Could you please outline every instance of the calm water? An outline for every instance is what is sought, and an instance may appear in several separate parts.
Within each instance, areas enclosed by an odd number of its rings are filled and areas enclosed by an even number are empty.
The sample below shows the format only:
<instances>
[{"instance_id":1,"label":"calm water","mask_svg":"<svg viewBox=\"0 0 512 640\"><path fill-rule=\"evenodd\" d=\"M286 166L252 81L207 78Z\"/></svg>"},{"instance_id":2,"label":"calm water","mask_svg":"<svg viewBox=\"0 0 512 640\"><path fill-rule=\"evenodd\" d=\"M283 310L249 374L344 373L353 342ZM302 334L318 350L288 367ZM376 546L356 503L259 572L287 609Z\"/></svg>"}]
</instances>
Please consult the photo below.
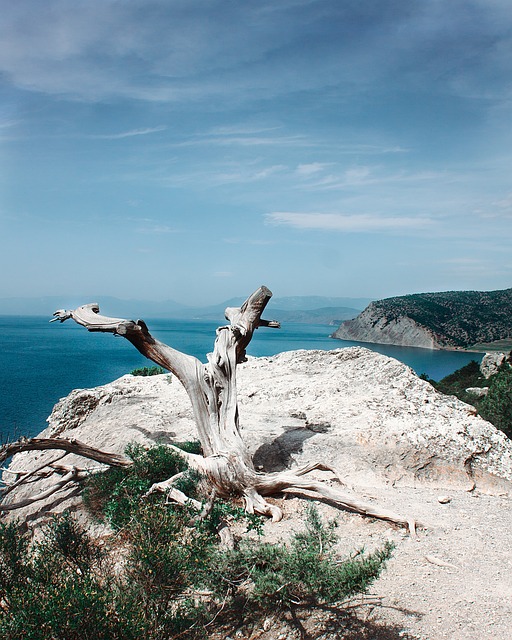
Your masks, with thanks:
<instances>
[{"instance_id":1,"label":"calm water","mask_svg":"<svg viewBox=\"0 0 512 640\"><path fill-rule=\"evenodd\" d=\"M75 388L86 388L108 383L137 367L152 365L125 340L108 334L92 333L72 322L49 324L47 317L30 317L0 316L0 436L3 442L7 437L36 434L46 426L46 419L55 403ZM323 325L289 324L280 329L259 329L254 336L247 353L255 356L272 355L283 351L299 349L316 349L329 350L363 343L335 340L328 337L335 328ZM206 361L205 354L212 350L217 323L208 321L158 320L147 321L153 335L169 345ZM364 344L369 348L402 361L419 373L425 373L437 380L454 371L473 359L481 360L481 355L475 354Z\"/></svg>"}]
</instances>

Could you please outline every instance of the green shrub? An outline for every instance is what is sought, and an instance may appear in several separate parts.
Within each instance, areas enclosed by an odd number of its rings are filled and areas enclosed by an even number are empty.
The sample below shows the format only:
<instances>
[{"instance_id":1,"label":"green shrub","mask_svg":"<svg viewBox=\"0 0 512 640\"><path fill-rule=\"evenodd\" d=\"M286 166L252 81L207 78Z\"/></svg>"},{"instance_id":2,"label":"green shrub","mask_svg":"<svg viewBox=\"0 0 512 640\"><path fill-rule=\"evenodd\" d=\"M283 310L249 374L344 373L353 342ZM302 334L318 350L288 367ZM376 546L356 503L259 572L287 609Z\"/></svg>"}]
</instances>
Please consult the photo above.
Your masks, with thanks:
<instances>
[{"instance_id":1,"label":"green shrub","mask_svg":"<svg viewBox=\"0 0 512 640\"><path fill-rule=\"evenodd\" d=\"M91 540L68 515L53 521L47 528L42 542L30 544L27 534L23 535L15 525L0 525L0 579L3 605L0 609L0 636L5 640L110 640L116 638L135 639L125 621L112 614L118 592L113 577L113 572L106 572L103 564L104 556L95 542ZM16 567L15 571L7 569L8 565Z\"/></svg>"},{"instance_id":2,"label":"green shrub","mask_svg":"<svg viewBox=\"0 0 512 640\"><path fill-rule=\"evenodd\" d=\"M32 544L14 523L0 526L0 637L6 640L166 640L177 637L187 640L207 637L213 634L227 636L244 623L260 624L265 617L290 608L334 605L353 595L365 592L381 572L392 551L390 543L373 553L341 561L333 550L337 539L334 523L324 525L315 509L308 509L306 530L296 534L288 544L268 544L259 539L243 538L232 551L220 547L217 528L221 521L242 520L245 516L240 508L225 502L215 502L208 515L200 517L192 507L167 504L164 496L158 494L143 500L139 498L151 484L185 469L181 458L161 446L146 451L137 445L128 450L135 464L127 469L107 471L92 478L88 486L89 500L95 494L95 512L109 519L123 531L101 544L93 539L68 515L54 520L46 529L42 541ZM190 475L187 480L189 489L199 498L198 477ZM112 504L119 500L125 505L116 512Z\"/></svg>"},{"instance_id":3,"label":"green shrub","mask_svg":"<svg viewBox=\"0 0 512 640\"><path fill-rule=\"evenodd\" d=\"M474 400L474 396L466 392L466 389L470 387L482 387L487 386L487 382L480 370L480 366L476 361L472 360L468 364L442 379L441 381L437 382L429 380L437 390L447 395L454 395L466 403L473 404Z\"/></svg>"},{"instance_id":4,"label":"green shrub","mask_svg":"<svg viewBox=\"0 0 512 640\"><path fill-rule=\"evenodd\" d=\"M164 374L169 372L159 366L145 366L143 367L137 368L131 371L131 375L136 376L151 376Z\"/></svg>"},{"instance_id":5,"label":"green shrub","mask_svg":"<svg viewBox=\"0 0 512 640\"><path fill-rule=\"evenodd\" d=\"M481 416L503 432L512 439L512 368L509 361L505 362L496 373L488 379L484 378L476 361L472 361L467 365L456 371L438 382L425 378L440 392L450 395L454 395L464 402L473 405ZM486 396L477 396L465 390L470 387L486 387L490 387Z\"/></svg>"},{"instance_id":6,"label":"green shrub","mask_svg":"<svg viewBox=\"0 0 512 640\"><path fill-rule=\"evenodd\" d=\"M315 508L310 508L307 515L306 531L293 537L289 546L270 544L262 542L243 541L236 550L218 555L217 562L218 590L227 582L233 586L233 595L240 607L247 609L249 604L260 610L262 614L278 607L284 608L299 604L310 607L338 603L358 593L364 593L380 574L393 549L392 543L386 543L383 549L357 559L339 561L333 549L337 540L332 523L326 527L321 521Z\"/></svg>"},{"instance_id":7,"label":"green shrub","mask_svg":"<svg viewBox=\"0 0 512 640\"><path fill-rule=\"evenodd\" d=\"M490 379L489 389L488 393L480 402L478 407L479 411L483 418L489 421L506 434L510 438L512 438L512 369L509 365L505 367Z\"/></svg>"},{"instance_id":8,"label":"green shrub","mask_svg":"<svg viewBox=\"0 0 512 640\"><path fill-rule=\"evenodd\" d=\"M197 479L194 473L188 469L185 461L178 454L168 447L162 444L146 450L142 445L132 444L125 449L126 455L132 459L134 464L127 468L120 468L112 467L100 474L95 474L89 477L85 485L83 496L84 502L91 512L101 519L105 518L116 528L122 528L130 519L142 496L148 491L152 484L163 481L181 472L187 472L183 478L177 483L178 487L192 497L197 483ZM198 443L190 442L177 445L187 451L194 452L198 451Z\"/></svg>"}]
</instances>

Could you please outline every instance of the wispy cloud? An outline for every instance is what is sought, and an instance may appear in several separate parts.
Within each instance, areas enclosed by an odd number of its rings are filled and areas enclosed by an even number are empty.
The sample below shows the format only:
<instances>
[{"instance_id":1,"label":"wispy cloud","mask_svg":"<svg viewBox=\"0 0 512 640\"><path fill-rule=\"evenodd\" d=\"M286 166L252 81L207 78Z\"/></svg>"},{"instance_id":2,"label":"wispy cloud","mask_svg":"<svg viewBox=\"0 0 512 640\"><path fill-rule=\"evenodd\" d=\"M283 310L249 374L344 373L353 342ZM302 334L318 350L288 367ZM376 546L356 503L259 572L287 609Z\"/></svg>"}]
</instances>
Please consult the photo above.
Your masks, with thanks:
<instances>
[{"instance_id":1,"label":"wispy cloud","mask_svg":"<svg viewBox=\"0 0 512 640\"><path fill-rule=\"evenodd\" d=\"M454 181L458 177L443 171L426 171L408 172L404 170L396 172L390 172L382 167L358 166L349 168L338 174L332 173L321 176L319 175L306 186L327 190L332 190L345 189L349 187L357 187L382 184L422 183L432 181Z\"/></svg>"},{"instance_id":2,"label":"wispy cloud","mask_svg":"<svg viewBox=\"0 0 512 640\"><path fill-rule=\"evenodd\" d=\"M433 220L426 217L399 217L381 216L366 214L351 214L313 213L279 212L274 212L265 215L266 224L285 226L304 230L311 229L328 231L351 232L376 232L414 230L424 229L433 225Z\"/></svg>"},{"instance_id":3,"label":"wispy cloud","mask_svg":"<svg viewBox=\"0 0 512 640\"><path fill-rule=\"evenodd\" d=\"M240 124L236 125L215 127L205 134L213 137L222 136L257 135L255 134L267 133L270 131L275 131L281 128L277 126L258 126L247 124Z\"/></svg>"},{"instance_id":4,"label":"wispy cloud","mask_svg":"<svg viewBox=\"0 0 512 640\"><path fill-rule=\"evenodd\" d=\"M507 2L483 0L422 3L412 3L406 12L400 3L373 3L371 10L362 10L356 2L347 7L338 2L275 3L271 0L249 3L225 3L220 0L192 3L170 3L163 0L147 0L143 7L137 2L118 3L95 0L71 4L65 0L27 0L22 3L8 3L0 27L0 69L13 84L27 90L91 101L127 98L157 101L203 100L210 98L223 102L273 98L326 88L349 88L353 95L361 90L388 89L391 78L400 77L400 89L423 87L435 82L436 88L460 95L496 96L508 78L512 54L509 43L510 8Z\"/></svg>"},{"instance_id":5,"label":"wispy cloud","mask_svg":"<svg viewBox=\"0 0 512 640\"><path fill-rule=\"evenodd\" d=\"M151 234L160 235L174 233L178 232L175 228L165 225L160 225L156 224L154 225L150 225L138 227L136 231L141 234Z\"/></svg>"},{"instance_id":6,"label":"wispy cloud","mask_svg":"<svg viewBox=\"0 0 512 640\"><path fill-rule=\"evenodd\" d=\"M191 170L187 173L175 173L158 178L159 183L169 187L181 187L192 184L195 185L196 189L206 187L218 187L241 184L241 185L263 181L287 171L288 167L280 164L265 166L258 164L252 167L250 162L244 164L240 162L235 164L235 166L215 165L209 166L201 170Z\"/></svg>"},{"instance_id":7,"label":"wispy cloud","mask_svg":"<svg viewBox=\"0 0 512 640\"><path fill-rule=\"evenodd\" d=\"M503 215L508 215L512 214L512 192L504 198L500 200L493 203L495 207L497 207Z\"/></svg>"},{"instance_id":8,"label":"wispy cloud","mask_svg":"<svg viewBox=\"0 0 512 640\"><path fill-rule=\"evenodd\" d=\"M223 242L227 244L235 245L239 245L241 244L245 245L262 246L270 246L276 244L274 240L266 240L268 239L263 240L237 237L230 238L224 238Z\"/></svg>"},{"instance_id":9,"label":"wispy cloud","mask_svg":"<svg viewBox=\"0 0 512 640\"><path fill-rule=\"evenodd\" d=\"M181 147L212 146L212 145L225 146L244 146L248 147L267 146L310 146L314 143L303 135L274 136L262 135L229 135L215 136L207 134L176 143L172 146Z\"/></svg>"},{"instance_id":10,"label":"wispy cloud","mask_svg":"<svg viewBox=\"0 0 512 640\"><path fill-rule=\"evenodd\" d=\"M168 128L165 126L158 126L158 127L139 129L135 129L123 132L112 134L100 134L92 136L93 138L98 139L114 140L147 135L163 131Z\"/></svg>"},{"instance_id":11,"label":"wispy cloud","mask_svg":"<svg viewBox=\"0 0 512 640\"><path fill-rule=\"evenodd\" d=\"M21 121L15 120L1 120L0 118L0 129L7 129L16 126Z\"/></svg>"},{"instance_id":12,"label":"wispy cloud","mask_svg":"<svg viewBox=\"0 0 512 640\"><path fill-rule=\"evenodd\" d=\"M482 258L466 257L462 256L439 261L438 264L445 265L446 272L455 275L473 276L472 277L480 276L491 277L511 271L505 265L499 264L492 260Z\"/></svg>"},{"instance_id":13,"label":"wispy cloud","mask_svg":"<svg viewBox=\"0 0 512 640\"><path fill-rule=\"evenodd\" d=\"M332 163L327 163L313 162L315 163L300 164L297 166L296 171L297 174L302 177L306 177L311 176L317 174L322 171Z\"/></svg>"}]
</instances>

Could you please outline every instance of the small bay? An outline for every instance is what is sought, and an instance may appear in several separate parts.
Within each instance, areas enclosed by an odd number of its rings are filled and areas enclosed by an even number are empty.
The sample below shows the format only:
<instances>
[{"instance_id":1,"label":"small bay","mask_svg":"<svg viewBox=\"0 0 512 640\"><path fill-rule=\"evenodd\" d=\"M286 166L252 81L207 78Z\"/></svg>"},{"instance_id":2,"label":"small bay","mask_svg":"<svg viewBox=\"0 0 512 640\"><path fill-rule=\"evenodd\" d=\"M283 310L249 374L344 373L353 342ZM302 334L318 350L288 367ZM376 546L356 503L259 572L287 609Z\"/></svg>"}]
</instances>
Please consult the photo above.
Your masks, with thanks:
<instances>
[{"instance_id":1,"label":"small bay","mask_svg":"<svg viewBox=\"0 0 512 640\"><path fill-rule=\"evenodd\" d=\"M75 388L87 388L105 384L139 367L153 365L125 340L108 334L92 333L70 321L62 324L48 322L48 318L31 316L0 316L0 435L2 442L22 435L33 436L46 427L46 419L55 403ZM284 351L303 349L329 350L360 345L402 361L420 374L425 373L438 380L473 360L481 361L482 354L463 352L442 351L341 341L328 337L334 330L333 326L287 323L280 330L263 328L256 331L248 350L250 356L268 356ZM150 331L160 340L181 351L193 355L206 363L206 354L212 350L216 329L222 321L187 320L163 319L147 320Z\"/></svg>"}]
</instances>

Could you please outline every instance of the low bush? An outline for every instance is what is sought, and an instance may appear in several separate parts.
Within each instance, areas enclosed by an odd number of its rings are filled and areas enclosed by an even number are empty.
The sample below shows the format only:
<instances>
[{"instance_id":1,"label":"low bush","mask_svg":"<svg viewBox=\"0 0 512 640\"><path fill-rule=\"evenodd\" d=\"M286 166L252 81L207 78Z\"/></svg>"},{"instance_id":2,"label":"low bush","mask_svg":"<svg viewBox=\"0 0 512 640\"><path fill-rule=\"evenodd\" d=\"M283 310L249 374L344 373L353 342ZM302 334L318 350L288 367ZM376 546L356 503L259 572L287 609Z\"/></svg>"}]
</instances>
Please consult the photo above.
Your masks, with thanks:
<instances>
[{"instance_id":1,"label":"low bush","mask_svg":"<svg viewBox=\"0 0 512 640\"><path fill-rule=\"evenodd\" d=\"M474 387L483 387L488 385L487 381L481 372L479 364L472 359L468 364L437 382L429 380L438 390L447 395L454 395L463 401L472 404L474 400L474 396L466 391L467 388Z\"/></svg>"},{"instance_id":2,"label":"low bush","mask_svg":"<svg viewBox=\"0 0 512 640\"><path fill-rule=\"evenodd\" d=\"M512 367L510 363L511 355L502 365L497 372L488 379L484 378L476 361L472 361L467 365L456 371L438 382L425 377L436 389L448 395L454 395L464 402L473 405L481 416L503 432L512 439ZM488 393L483 396L477 396L465 390L471 387L489 387Z\"/></svg>"},{"instance_id":3,"label":"low bush","mask_svg":"<svg viewBox=\"0 0 512 640\"><path fill-rule=\"evenodd\" d=\"M151 376L164 374L169 372L159 366L145 366L143 367L135 369L130 372L132 376Z\"/></svg>"},{"instance_id":4,"label":"low bush","mask_svg":"<svg viewBox=\"0 0 512 640\"><path fill-rule=\"evenodd\" d=\"M340 561L333 549L337 539L332 525L324 526L315 508L310 508L307 515L306 530L293 536L288 546L242 540L237 549L217 555L216 587L218 591L230 584L233 599L240 609L256 611L263 615L277 608L281 609L295 605L313 607L338 603L358 593L364 593L380 574L393 549L393 545L387 542L383 549L357 559Z\"/></svg>"},{"instance_id":5,"label":"low bush","mask_svg":"<svg viewBox=\"0 0 512 640\"><path fill-rule=\"evenodd\" d=\"M226 502L215 502L209 513L200 515L192 507L167 504L163 495L141 498L152 483L183 471L186 491L201 497L199 478L185 470L183 460L162 446L146 451L136 446L128 450L135 463L131 468L107 471L92 477L88 485L88 505L93 504L95 515L112 523L118 533L100 542L93 539L68 515L54 520L46 529L41 541L34 543L13 524L0 525L0 636L6 640L136 640L157 640L206 638L214 632L228 635L242 624L260 624L265 617L291 608L335 605L356 594L364 593L381 572L392 551L390 543L372 554L359 553L356 558L341 560L333 550L337 537L334 523L324 524L315 509L308 509L305 530L295 535L288 544L267 544L258 537L242 537L233 550L220 547L217 529L221 521L241 520L247 518L240 508ZM254 527L254 517L246 522L248 528Z\"/></svg>"},{"instance_id":6,"label":"low bush","mask_svg":"<svg viewBox=\"0 0 512 640\"><path fill-rule=\"evenodd\" d=\"M188 470L186 462L175 452L164 445L158 445L149 449L137 444L130 444L124 453L133 460L133 465L127 468L111 467L104 472L90 476L86 482L83 493L83 499L86 506L97 517L106 518L114 528L121 528L128 522L142 497L154 483L163 481L181 472L186 472L176 486L194 498L197 478L193 471ZM184 450L193 453L200 453L200 444L196 442L187 442L177 445Z\"/></svg>"},{"instance_id":7,"label":"low bush","mask_svg":"<svg viewBox=\"0 0 512 640\"><path fill-rule=\"evenodd\" d=\"M483 418L494 424L497 428L501 430L510 438L512 438L512 368L508 365L492 377L490 381L488 394L479 402L478 409Z\"/></svg>"},{"instance_id":8,"label":"low bush","mask_svg":"<svg viewBox=\"0 0 512 640\"><path fill-rule=\"evenodd\" d=\"M116 638L134 640L138 636L132 635L128 620L113 615L120 588L115 583L112 570L105 570L105 558L96 542L92 541L68 515L52 522L47 528L42 542L31 544L27 534L21 534L19 527L14 524L0 524L0 597L2 604L0 608L0 636L5 640L110 640Z\"/></svg>"}]
</instances>

